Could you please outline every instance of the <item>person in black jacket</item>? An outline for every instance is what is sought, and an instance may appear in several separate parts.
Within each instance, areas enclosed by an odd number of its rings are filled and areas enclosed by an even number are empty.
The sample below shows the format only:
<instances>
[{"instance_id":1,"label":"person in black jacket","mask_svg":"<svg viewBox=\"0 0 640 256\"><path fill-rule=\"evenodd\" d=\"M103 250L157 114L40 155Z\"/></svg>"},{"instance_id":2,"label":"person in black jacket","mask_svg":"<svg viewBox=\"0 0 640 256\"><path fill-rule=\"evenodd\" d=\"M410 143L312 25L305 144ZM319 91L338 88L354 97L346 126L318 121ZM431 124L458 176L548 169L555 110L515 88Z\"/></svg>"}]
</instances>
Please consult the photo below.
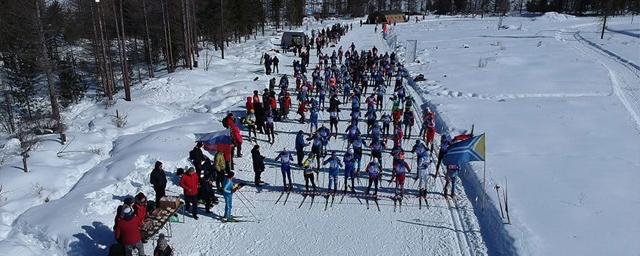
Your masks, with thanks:
<instances>
[{"instance_id":1,"label":"person in black jacket","mask_svg":"<svg viewBox=\"0 0 640 256\"><path fill-rule=\"evenodd\" d=\"M253 167L255 175L254 178L255 186L258 187L262 187L261 183L263 183L261 180L261 173L264 171L265 167L264 161L265 157L260 153L259 149L259 145L255 145L251 151L252 157Z\"/></svg>"},{"instance_id":2,"label":"person in black jacket","mask_svg":"<svg viewBox=\"0 0 640 256\"><path fill-rule=\"evenodd\" d=\"M156 161L155 166L150 175L150 182L153 186L155 193L155 199L156 204L161 200L159 199L165 196L165 192L167 181L166 175L162 167L163 167L161 161Z\"/></svg>"},{"instance_id":3,"label":"person in black jacket","mask_svg":"<svg viewBox=\"0 0 640 256\"><path fill-rule=\"evenodd\" d=\"M192 151L189 152L189 158L194 166L196 170L196 173L200 176L202 172L202 164L206 157L204 155L201 149L203 146L202 142L197 142L196 146L194 147Z\"/></svg>"},{"instance_id":4,"label":"person in black jacket","mask_svg":"<svg viewBox=\"0 0 640 256\"><path fill-rule=\"evenodd\" d=\"M203 166L203 175L201 179L199 179L199 196L198 194L199 199L203 200L205 205L205 209L206 213L211 213L210 209L213 207L213 204L218 204L218 200L215 194L214 183L215 185L216 172L214 168L213 164L209 158L205 158Z\"/></svg>"}]
</instances>

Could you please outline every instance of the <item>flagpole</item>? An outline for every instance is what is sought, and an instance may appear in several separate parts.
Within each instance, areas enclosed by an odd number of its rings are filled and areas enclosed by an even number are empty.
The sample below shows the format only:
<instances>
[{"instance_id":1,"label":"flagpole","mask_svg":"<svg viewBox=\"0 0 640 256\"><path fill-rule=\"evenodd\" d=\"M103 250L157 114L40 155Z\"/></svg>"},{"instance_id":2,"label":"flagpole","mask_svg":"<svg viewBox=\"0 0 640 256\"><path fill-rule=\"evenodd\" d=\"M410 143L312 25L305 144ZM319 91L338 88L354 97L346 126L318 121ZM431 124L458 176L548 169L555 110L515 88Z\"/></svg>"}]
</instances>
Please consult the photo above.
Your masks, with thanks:
<instances>
[{"instance_id":1,"label":"flagpole","mask_svg":"<svg viewBox=\"0 0 640 256\"><path fill-rule=\"evenodd\" d=\"M486 197L486 158L484 162L483 160L483 192L482 209L484 212Z\"/></svg>"},{"instance_id":2,"label":"flagpole","mask_svg":"<svg viewBox=\"0 0 640 256\"><path fill-rule=\"evenodd\" d=\"M482 211L484 211L486 198L486 160L486 151L485 152L485 154L483 164L483 194L482 199L483 197L482 204ZM486 134L484 134L485 138L485 142L486 140ZM486 148L485 146L485 150L487 149Z\"/></svg>"}]
</instances>

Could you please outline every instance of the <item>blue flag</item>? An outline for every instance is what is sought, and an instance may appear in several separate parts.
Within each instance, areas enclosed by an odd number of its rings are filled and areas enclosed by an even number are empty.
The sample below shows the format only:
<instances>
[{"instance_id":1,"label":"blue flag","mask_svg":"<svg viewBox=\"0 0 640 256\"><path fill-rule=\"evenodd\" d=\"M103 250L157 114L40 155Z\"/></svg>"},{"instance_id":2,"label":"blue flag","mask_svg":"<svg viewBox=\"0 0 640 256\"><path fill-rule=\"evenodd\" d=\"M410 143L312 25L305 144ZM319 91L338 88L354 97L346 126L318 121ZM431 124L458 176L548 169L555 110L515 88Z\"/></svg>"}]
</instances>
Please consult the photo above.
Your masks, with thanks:
<instances>
[{"instance_id":1,"label":"blue flag","mask_svg":"<svg viewBox=\"0 0 640 256\"><path fill-rule=\"evenodd\" d=\"M481 135L473 137L469 139L459 142L453 144L449 146L448 150L443 159L443 164L448 165L452 164L459 165L464 164L471 161L485 161L485 153L486 149L485 144L485 134L481 134Z\"/></svg>"}]
</instances>

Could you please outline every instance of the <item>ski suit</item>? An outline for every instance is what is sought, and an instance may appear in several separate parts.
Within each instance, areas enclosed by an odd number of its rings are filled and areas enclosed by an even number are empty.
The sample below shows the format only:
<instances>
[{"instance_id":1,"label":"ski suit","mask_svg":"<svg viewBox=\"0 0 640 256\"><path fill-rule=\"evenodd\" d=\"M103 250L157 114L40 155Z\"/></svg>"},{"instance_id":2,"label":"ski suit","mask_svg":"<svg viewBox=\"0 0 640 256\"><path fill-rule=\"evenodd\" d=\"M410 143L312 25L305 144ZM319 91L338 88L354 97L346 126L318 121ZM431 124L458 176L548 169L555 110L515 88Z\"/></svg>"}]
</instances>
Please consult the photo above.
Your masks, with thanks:
<instances>
[{"instance_id":1,"label":"ski suit","mask_svg":"<svg viewBox=\"0 0 640 256\"><path fill-rule=\"evenodd\" d=\"M292 187L291 173L290 170L290 162L294 160L290 152L286 151L282 151L275 159L276 161L280 160L281 166L281 170L283 182L283 187L287 187L286 179L289 183L289 187Z\"/></svg>"},{"instance_id":2,"label":"ski suit","mask_svg":"<svg viewBox=\"0 0 640 256\"><path fill-rule=\"evenodd\" d=\"M330 157L322 163L325 165L329 164L329 173L328 190L331 190L333 186L334 193L337 189L337 177L339 172L339 168L343 166L341 161L336 155Z\"/></svg>"}]
</instances>

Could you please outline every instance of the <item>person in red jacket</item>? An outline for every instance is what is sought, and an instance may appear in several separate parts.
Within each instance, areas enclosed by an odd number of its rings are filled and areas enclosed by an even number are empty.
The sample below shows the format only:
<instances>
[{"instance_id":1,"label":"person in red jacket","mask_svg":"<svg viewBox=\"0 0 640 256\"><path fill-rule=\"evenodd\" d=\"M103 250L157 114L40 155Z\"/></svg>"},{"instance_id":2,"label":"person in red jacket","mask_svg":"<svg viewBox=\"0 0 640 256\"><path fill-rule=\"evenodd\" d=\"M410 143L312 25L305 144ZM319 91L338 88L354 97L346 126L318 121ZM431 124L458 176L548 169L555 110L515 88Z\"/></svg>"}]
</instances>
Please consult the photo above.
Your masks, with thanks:
<instances>
[{"instance_id":1,"label":"person in red jacket","mask_svg":"<svg viewBox=\"0 0 640 256\"><path fill-rule=\"evenodd\" d=\"M299 121L300 123L304 123L305 121L305 112L307 111L306 108L306 103L304 102L300 102L299 107L297 112L300 116L300 120Z\"/></svg>"},{"instance_id":2,"label":"person in red jacket","mask_svg":"<svg viewBox=\"0 0 640 256\"><path fill-rule=\"evenodd\" d=\"M253 102L253 98L251 97L247 97L246 100L246 107L247 113L251 112L251 110L254 110Z\"/></svg>"},{"instance_id":3,"label":"person in red jacket","mask_svg":"<svg viewBox=\"0 0 640 256\"><path fill-rule=\"evenodd\" d=\"M292 104L291 99L291 98L288 92L286 92L284 97L283 104L283 110L282 110L284 118L287 119L288 117L289 111Z\"/></svg>"},{"instance_id":4,"label":"person in red jacket","mask_svg":"<svg viewBox=\"0 0 640 256\"><path fill-rule=\"evenodd\" d=\"M195 169L191 166L187 171L185 175L183 175L180 181L179 185L183 188L185 197L185 203L186 211L190 210L194 219L198 220L197 213L197 203L198 187L199 177L195 173Z\"/></svg>"},{"instance_id":5,"label":"person in red jacket","mask_svg":"<svg viewBox=\"0 0 640 256\"><path fill-rule=\"evenodd\" d=\"M236 149L236 154L238 158L241 158L242 157L241 148L243 141L242 136L240 130L237 126L233 125L235 126L231 126L231 133L232 141Z\"/></svg>"},{"instance_id":6,"label":"person in red jacket","mask_svg":"<svg viewBox=\"0 0 640 256\"><path fill-rule=\"evenodd\" d=\"M121 217L117 219L114 230L115 239L125 247L125 255L133 255L133 251L137 250L139 256L145 255L140 228L146 215L146 206L139 204L132 206L136 208L135 212L132 207L126 206L123 208Z\"/></svg>"}]
</instances>

